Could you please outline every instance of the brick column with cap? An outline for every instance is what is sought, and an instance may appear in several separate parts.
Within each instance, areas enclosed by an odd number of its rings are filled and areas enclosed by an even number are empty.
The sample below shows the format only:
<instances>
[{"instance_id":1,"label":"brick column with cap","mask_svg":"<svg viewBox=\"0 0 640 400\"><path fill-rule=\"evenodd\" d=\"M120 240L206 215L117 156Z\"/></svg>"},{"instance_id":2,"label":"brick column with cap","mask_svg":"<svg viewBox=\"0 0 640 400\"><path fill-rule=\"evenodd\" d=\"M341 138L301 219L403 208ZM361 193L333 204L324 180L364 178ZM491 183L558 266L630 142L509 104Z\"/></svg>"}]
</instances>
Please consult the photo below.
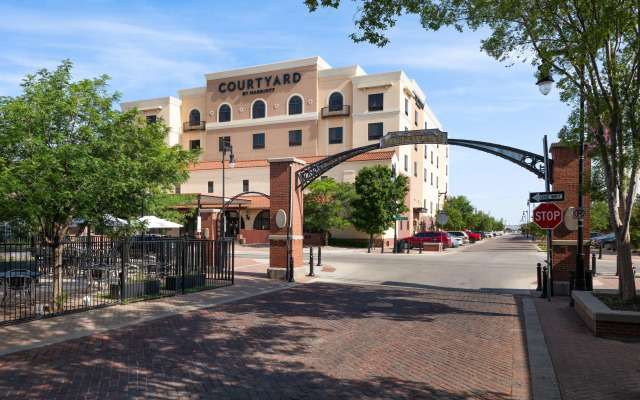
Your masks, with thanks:
<instances>
[{"instance_id":1,"label":"brick column with cap","mask_svg":"<svg viewBox=\"0 0 640 400\"><path fill-rule=\"evenodd\" d=\"M294 278L303 277L305 273L303 267L303 197L302 190L296 190L295 173L307 163L295 157L269 159L270 167L270 233L269 237L270 247L270 265L267 271L268 278L281 279L286 279L287 255L287 229L291 220L291 227L290 238L292 253L294 260ZM276 215L280 209L286 214L286 222L283 227L278 227L276 220ZM290 196L291 187L293 199L291 212L289 216ZM293 177L293 183L291 183L291 173Z\"/></svg>"},{"instance_id":2,"label":"brick column with cap","mask_svg":"<svg viewBox=\"0 0 640 400\"><path fill-rule=\"evenodd\" d=\"M553 241L552 249L553 267L554 295L569 295L569 270L576 270L577 241L578 237L576 220L573 219L573 214L569 208L578 207L579 187L579 148L573 149L554 142L549 149L553 159L553 191L565 191L565 202L555 202L564 212L563 223L554 229L552 237ZM590 193L583 193L583 205L586 209L586 217L583 221L583 242L584 264L585 274L590 268ZM591 159L585 155L584 164L584 180L585 184L589 181L591 165Z\"/></svg>"}]
</instances>

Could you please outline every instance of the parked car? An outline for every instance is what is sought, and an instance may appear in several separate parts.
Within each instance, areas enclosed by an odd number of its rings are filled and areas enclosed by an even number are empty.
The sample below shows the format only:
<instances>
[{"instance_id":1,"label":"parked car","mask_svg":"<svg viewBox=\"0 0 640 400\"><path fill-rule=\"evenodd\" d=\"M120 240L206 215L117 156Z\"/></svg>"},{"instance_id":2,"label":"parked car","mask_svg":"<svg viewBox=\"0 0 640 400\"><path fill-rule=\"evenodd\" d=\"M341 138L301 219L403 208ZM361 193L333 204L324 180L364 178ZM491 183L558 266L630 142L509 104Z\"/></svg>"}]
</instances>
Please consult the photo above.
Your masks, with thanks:
<instances>
[{"instance_id":1,"label":"parked car","mask_svg":"<svg viewBox=\"0 0 640 400\"><path fill-rule=\"evenodd\" d=\"M472 231L472 233L480 235L481 239L483 239L487 238L486 232L480 231Z\"/></svg>"},{"instance_id":2,"label":"parked car","mask_svg":"<svg viewBox=\"0 0 640 400\"><path fill-rule=\"evenodd\" d=\"M483 235L479 232L463 231L467 234L470 243L475 243L475 242L483 239Z\"/></svg>"},{"instance_id":3,"label":"parked car","mask_svg":"<svg viewBox=\"0 0 640 400\"><path fill-rule=\"evenodd\" d=\"M603 233L599 232L590 232L590 239L592 240L599 237L606 236Z\"/></svg>"},{"instance_id":4,"label":"parked car","mask_svg":"<svg viewBox=\"0 0 640 400\"><path fill-rule=\"evenodd\" d=\"M461 243L462 245L466 244L470 242L470 239L466 232L462 231L450 231L446 232L449 233L453 238L457 237L461 238Z\"/></svg>"},{"instance_id":5,"label":"parked car","mask_svg":"<svg viewBox=\"0 0 640 400\"><path fill-rule=\"evenodd\" d=\"M598 237L592 240L591 244L596 247L602 246L603 249L608 250L616 250L616 238L614 233L610 233L610 234L600 237Z\"/></svg>"},{"instance_id":6,"label":"parked car","mask_svg":"<svg viewBox=\"0 0 640 400\"><path fill-rule=\"evenodd\" d=\"M426 232L421 232L409 237L402 239L405 242L409 243L410 247L418 246L422 243L429 243L438 242L443 244L443 247L452 247L453 245L450 235L446 232L424 231Z\"/></svg>"},{"instance_id":7,"label":"parked car","mask_svg":"<svg viewBox=\"0 0 640 400\"><path fill-rule=\"evenodd\" d=\"M452 246L453 248L458 247L463 245L463 241L462 238L463 237L450 235L451 236Z\"/></svg>"}]
</instances>

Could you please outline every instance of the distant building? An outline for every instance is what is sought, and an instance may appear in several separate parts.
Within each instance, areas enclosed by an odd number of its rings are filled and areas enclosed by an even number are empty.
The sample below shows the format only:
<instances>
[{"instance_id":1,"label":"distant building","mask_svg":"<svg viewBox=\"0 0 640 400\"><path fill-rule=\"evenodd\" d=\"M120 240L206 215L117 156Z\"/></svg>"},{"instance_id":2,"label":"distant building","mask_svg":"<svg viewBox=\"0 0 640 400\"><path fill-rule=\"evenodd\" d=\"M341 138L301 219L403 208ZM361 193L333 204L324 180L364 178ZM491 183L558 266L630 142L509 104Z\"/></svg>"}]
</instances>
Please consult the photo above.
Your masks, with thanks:
<instances>
[{"instance_id":1,"label":"distant building","mask_svg":"<svg viewBox=\"0 0 640 400\"><path fill-rule=\"evenodd\" d=\"M170 145L179 144L186 148L202 147L204 152L199 164L192 167L189 181L177 188L178 192L222 196L222 141L232 146L236 162L235 169L225 168L225 194L227 198L246 191L269 193L269 166L267 159L279 157L296 157L310 163L330 155L373 143L388 132L442 127L425 102L425 95L416 82L400 71L368 75L358 65L332 69L320 56L205 74L205 86L177 91L180 98L168 97L121 103L122 110L138 107L149 120L162 117L171 130L167 140ZM398 237L408 236L414 232L430 228L443 193L448 192L449 174L448 146L430 145L408 145L367 153L339 165L325 174L339 182L353 182L359 170L364 166L396 164L398 172L410 177L410 191L405 201L411 211L403 215L409 219L398 223ZM268 200L248 195L251 204L230 207L227 212L228 227L234 224L247 236L262 230L265 243L269 226ZM333 237L365 238L366 236L352 229L332 232ZM393 238L393 229L384 236ZM195 225L191 224L189 230L195 230Z\"/></svg>"}]
</instances>

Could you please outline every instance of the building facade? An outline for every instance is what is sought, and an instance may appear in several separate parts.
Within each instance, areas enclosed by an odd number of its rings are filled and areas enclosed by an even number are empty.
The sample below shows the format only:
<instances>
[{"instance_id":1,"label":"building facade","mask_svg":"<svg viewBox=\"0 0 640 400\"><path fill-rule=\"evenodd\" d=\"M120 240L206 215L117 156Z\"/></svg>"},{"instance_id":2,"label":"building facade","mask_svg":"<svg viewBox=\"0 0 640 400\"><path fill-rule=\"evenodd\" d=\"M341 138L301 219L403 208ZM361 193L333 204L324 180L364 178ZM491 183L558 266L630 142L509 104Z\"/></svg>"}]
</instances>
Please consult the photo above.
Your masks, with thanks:
<instances>
[{"instance_id":1,"label":"building facade","mask_svg":"<svg viewBox=\"0 0 640 400\"><path fill-rule=\"evenodd\" d=\"M269 158L295 157L310 163L329 155L374 143L388 132L442 127L425 102L425 95L416 82L400 71L367 75L358 65L332 69L320 56L205 74L205 86L177 91L180 98L168 97L121 103L123 110L137 106L150 121L161 117L172 130L166 141L169 145L180 144L185 148L201 147L203 151L200 162L191 168L190 179L179 188L180 192L223 196L222 147L225 143L233 148L236 164L233 170L225 163L225 197L249 191L269 194ZM396 170L410 178L410 191L405 201L410 210L405 221L399 221L399 238L430 227L438 209L442 206L449 183L449 146L423 144L403 146L367 153L336 166L325 174L339 182L353 182L361 167L379 164L390 166L396 165ZM230 207L228 219L242 230L265 230L264 200L242 208ZM351 229L331 232L336 237L363 238L367 237ZM383 236L393 238L393 229Z\"/></svg>"}]
</instances>

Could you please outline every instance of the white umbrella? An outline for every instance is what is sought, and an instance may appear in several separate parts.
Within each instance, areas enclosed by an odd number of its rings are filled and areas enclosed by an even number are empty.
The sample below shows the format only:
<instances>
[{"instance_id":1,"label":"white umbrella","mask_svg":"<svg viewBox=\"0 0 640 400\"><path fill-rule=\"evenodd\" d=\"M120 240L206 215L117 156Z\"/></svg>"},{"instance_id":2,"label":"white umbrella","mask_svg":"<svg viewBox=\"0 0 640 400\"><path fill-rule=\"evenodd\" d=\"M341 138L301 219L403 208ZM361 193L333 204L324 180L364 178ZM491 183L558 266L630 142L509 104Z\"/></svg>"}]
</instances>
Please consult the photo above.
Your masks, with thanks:
<instances>
[{"instance_id":1,"label":"white umbrella","mask_svg":"<svg viewBox=\"0 0 640 400\"><path fill-rule=\"evenodd\" d=\"M180 224L170 221L153 216L144 216L139 219L138 222L145 223L146 227L150 229L159 228L179 228L183 227Z\"/></svg>"}]
</instances>

